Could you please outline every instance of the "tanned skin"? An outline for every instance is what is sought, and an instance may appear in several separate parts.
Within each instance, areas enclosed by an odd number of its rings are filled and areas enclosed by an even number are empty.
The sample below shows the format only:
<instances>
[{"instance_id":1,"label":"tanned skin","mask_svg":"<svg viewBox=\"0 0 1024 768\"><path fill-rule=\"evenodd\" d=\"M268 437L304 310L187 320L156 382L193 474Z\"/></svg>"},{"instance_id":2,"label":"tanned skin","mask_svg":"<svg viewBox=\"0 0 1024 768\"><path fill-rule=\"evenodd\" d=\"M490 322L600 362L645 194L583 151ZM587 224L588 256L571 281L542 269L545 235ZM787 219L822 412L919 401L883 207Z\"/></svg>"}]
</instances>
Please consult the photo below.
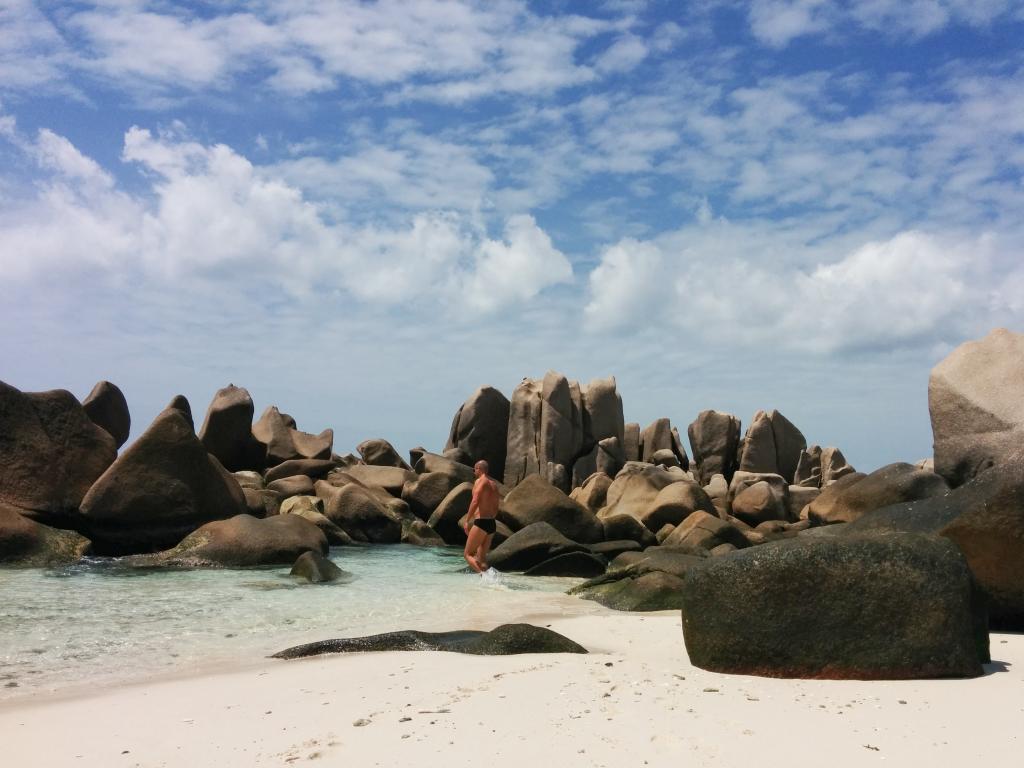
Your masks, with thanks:
<instances>
[{"instance_id":1,"label":"tanned skin","mask_svg":"<svg viewBox=\"0 0 1024 768\"><path fill-rule=\"evenodd\" d=\"M473 524L476 519L494 519L498 513L499 495L495 481L488 476L488 463L481 459L474 466L475 479L471 503L466 518L465 528L467 539L464 556L472 569L481 573L489 569L486 560L494 534L488 534L481 528Z\"/></svg>"}]
</instances>

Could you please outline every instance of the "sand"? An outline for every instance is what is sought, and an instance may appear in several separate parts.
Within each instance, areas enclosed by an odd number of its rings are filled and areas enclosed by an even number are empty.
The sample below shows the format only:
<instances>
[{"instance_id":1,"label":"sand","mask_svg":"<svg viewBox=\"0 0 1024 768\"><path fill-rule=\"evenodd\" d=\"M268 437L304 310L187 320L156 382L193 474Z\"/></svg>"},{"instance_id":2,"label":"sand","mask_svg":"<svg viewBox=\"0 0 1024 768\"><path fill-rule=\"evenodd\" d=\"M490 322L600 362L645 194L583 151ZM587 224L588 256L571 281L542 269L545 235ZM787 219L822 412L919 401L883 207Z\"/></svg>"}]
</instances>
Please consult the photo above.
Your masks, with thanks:
<instances>
[{"instance_id":1,"label":"sand","mask_svg":"<svg viewBox=\"0 0 1024 768\"><path fill-rule=\"evenodd\" d=\"M475 657L446 653L343 654L293 661L268 660L242 671L131 685L67 698L20 699L0 705L3 764L17 768L67 766L201 766L236 767L305 765L372 766L643 766L830 766L1019 766L1024 717L1024 634L992 634L993 663L981 679L886 682L781 680L716 674L691 667L684 649L678 613L625 614L609 613L571 617L530 617L590 648L590 655Z\"/></svg>"}]
</instances>

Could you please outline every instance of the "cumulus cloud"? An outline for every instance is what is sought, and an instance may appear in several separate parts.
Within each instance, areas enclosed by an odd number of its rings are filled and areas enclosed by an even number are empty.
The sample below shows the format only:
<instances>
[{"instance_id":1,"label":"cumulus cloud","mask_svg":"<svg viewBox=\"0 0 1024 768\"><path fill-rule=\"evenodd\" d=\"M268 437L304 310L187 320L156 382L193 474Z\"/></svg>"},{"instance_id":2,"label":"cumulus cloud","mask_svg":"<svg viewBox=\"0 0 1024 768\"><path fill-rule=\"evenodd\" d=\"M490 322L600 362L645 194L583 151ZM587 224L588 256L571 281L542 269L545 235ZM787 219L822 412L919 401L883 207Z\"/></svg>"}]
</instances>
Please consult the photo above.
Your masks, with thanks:
<instances>
[{"instance_id":1,"label":"cumulus cloud","mask_svg":"<svg viewBox=\"0 0 1024 768\"><path fill-rule=\"evenodd\" d=\"M794 245L794 234L763 227L756 230L719 221L687 229L656 241L624 240L603 252L599 266L590 274L587 316L606 328L626 329L653 322L667 323L688 337L751 346L770 344L782 349L828 353L862 349L890 350L957 339L999 324L1024 320L1014 289L1024 280L1024 250L1020 241L1002 241L990 235L969 237L952 233L904 231L884 240L864 242L846 251L840 246L815 247ZM800 248L800 261L793 263L793 248Z\"/></svg>"},{"instance_id":2,"label":"cumulus cloud","mask_svg":"<svg viewBox=\"0 0 1024 768\"><path fill-rule=\"evenodd\" d=\"M139 168L151 183L145 193L133 195L121 190L106 171L64 137L44 128L33 141L20 139L20 146L48 175L35 197L0 215L0 262L9 276L27 278L58 266L64 270L108 269L142 279L185 281L195 278L231 289L282 289L295 297L338 290L358 300L393 306L441 301L478 310L494 311L529 301L546 288L572 279L571 265L529 215L508 218L503 240L491 239L478 221L455 211L420 212L404 223L354 225L330 216L296 187L223 144L206 145L188 138L179 124L160 134L135 126L125 134L123 160Z\"/></svg>"}]
</instances>

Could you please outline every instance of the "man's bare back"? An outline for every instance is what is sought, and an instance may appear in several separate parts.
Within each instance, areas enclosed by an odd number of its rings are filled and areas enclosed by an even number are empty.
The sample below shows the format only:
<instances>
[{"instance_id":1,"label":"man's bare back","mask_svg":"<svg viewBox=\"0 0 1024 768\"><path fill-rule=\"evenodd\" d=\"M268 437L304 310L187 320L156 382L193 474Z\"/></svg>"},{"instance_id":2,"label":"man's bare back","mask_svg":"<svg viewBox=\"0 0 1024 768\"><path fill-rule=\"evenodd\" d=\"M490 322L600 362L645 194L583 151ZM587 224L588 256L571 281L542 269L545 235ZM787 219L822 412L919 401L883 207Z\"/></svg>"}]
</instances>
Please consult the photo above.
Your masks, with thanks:
<instances>
[{"instance_id":1,"label":"man's bare back","mask_svg":"<svg viewBox=\"0 0 1024 768\"><path fill-rule=\"evenodd\" d=\"M466 526L467 542L464 554L465 559L475 571L482 572L488 569L486 560L496 527L496 517L499 504L499 494L495 481L488 476L488 466L486 461L481 460L473 467L476 476L471 503L466 518Z\"/></svg>"}]
</instances>

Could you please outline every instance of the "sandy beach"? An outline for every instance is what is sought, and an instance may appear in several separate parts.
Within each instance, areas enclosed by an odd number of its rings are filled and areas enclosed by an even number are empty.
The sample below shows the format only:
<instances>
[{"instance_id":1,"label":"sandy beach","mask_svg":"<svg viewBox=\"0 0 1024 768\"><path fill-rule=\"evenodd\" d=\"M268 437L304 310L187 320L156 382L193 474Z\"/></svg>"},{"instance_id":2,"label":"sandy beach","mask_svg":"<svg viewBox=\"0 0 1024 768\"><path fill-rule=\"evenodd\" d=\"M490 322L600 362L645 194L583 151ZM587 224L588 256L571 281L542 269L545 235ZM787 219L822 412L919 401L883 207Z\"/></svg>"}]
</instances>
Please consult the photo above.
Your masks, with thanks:
<instances>
[{"instance_id":1,"label":"sandy beach","mask_svg":"<svg viewBox=\"0 0 1024 768\"><path fill-rule=\"evenodd\" d=\"M289 662L270 660L242 671L133 685L67 698L40 697L6 702L0 708L5 764L22 768L67 766L130 767L187 766L249 767L312 764L357 766L542 765L598 766L671 765L728 766L1019 765L1024 699L1024 635L992 634L992 662L979 679L888 682L779 680L711 673L690 666L683 643L678 612L627 614L610 612L569 618L538 615L520 618L555 629L588 647L590 655L476 657L445 653L342 654Z\"/></svg>"}]
</instances>

